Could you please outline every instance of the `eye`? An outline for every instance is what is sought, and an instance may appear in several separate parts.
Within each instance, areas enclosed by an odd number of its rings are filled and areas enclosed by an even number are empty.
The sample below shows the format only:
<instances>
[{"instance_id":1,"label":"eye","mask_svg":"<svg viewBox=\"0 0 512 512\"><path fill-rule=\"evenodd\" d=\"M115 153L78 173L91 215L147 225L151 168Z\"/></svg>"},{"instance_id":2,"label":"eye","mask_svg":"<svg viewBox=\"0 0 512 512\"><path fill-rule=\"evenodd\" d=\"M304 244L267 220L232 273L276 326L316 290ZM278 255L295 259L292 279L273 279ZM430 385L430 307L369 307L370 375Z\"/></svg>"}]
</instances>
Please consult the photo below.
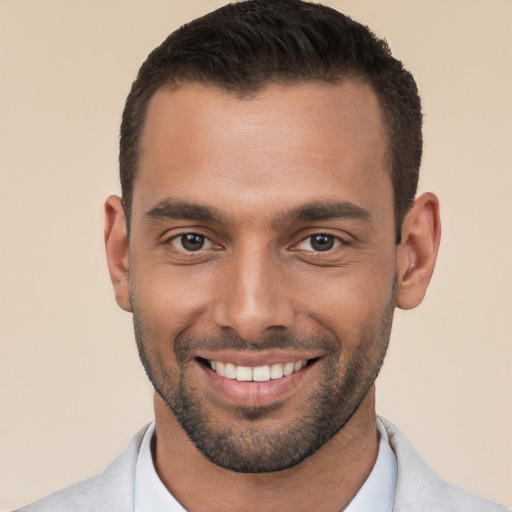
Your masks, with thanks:
<instances>
[{"instance_id":1,"label":"eye","mask_svg":"<svg viewBox=\"0 0 512 512\"><path fill-rule=\"evenodd\" d=\"M190 252L198 251L204 249L209 249L214 246L213 242L203 235L195 233L183 233L171 239L169 242L172 245L177 249L181 251Z\"/></svg>"},{"instance_id":2,"label":"eye","mask_svg":"<svg viewBox=\"0 0 512 512\"><path fill-rule=\"evenodd\" d=\"M298 248L302 250L312 251L319 252L325 252L337 247L341 245L342 243L341 239L332 235L328 234L319 233L310 236L304 239L298 244Z\"/></svg>"}]
</instances>

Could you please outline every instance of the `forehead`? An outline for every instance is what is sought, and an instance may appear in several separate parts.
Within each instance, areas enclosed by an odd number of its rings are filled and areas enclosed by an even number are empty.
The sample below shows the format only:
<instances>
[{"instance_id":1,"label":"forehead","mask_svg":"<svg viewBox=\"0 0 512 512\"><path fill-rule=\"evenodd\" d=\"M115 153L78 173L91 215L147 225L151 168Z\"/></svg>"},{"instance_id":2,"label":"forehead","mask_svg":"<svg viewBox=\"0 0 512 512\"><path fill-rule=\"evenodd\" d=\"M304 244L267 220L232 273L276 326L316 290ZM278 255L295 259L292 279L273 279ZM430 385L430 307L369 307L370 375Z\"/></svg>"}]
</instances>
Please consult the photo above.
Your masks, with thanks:
<instances>
[{"instance_id":1,"label":"forehead","mask_svg":"<svg viewBox=\"0 0 512 512\"><path fill-rule=\"evenodd\" d=\"M377 98L368 85L355 80L347 80L339 84L318 83L314 82L293 86L272 84L247 100L218 88L195 84L187 84L175 90L159 89L150 101L141 142L139 168L134 187L134 213L138 206L146 208L168 196L185 195L187 199L224 205L227 199L231 205L241 203L247 207L253 202L259 206L272 195L282 203L293 197L295 202L323 199L361 201L368 200L368 192L390 187L385 128Z\"/></svg>"}]
</instances>

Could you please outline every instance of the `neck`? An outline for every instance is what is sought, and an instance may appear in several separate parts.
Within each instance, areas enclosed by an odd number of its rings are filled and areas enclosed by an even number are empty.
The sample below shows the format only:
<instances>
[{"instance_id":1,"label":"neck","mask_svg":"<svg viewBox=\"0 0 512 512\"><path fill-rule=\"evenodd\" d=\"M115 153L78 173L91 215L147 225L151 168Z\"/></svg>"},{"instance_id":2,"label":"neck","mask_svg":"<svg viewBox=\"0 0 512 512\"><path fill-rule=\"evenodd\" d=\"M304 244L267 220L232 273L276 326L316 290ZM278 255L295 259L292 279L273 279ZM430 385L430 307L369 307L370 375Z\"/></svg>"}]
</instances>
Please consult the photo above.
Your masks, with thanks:
<instances>
[{"instance_id":1,"label":"neck","mask_svg":"<svg viewBox=\"0 0 512 512\"><path fill-rule=\"evenodd\" d=\"M329 512L343 510L353 498L372 470L378 454L378 442L375 409L375 389L373 385L352 418L335 436L316 452L302 462L287 470L269 473L238 473L218 467L203 456L181 428L167 406L159 396L155 394L155 410L157 439L154 461L157 472L164 485L184 507L192 512L205 512L213 510L254 512L264 510L271 512L284 510Z\"/></svg>"}]
</instances>

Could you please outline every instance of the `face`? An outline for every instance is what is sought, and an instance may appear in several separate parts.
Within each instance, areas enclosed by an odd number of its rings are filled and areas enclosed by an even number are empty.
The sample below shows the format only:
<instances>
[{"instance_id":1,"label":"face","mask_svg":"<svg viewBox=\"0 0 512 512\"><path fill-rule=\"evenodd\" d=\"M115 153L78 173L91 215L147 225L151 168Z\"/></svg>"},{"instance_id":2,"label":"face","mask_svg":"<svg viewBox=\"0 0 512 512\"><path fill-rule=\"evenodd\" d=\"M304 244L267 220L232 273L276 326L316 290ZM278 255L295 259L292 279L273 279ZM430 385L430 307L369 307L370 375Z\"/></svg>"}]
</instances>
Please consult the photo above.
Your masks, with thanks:
<instances>
[{"instance_id":1,"label":"face","mask_svg":"<svg viewBox=\"0 0 512 512\"><path fill-rule=\"evenodd\" d=\"M393 195L386 149L386 138L377 99L367 86L353 80L337 85L314 83L294 86L270 85L251 99L242 99L221 90L190 84L173 91L159 90L150 103L142 141L140 165L134 188L129 255L130 300L140 355L151 381L197 448L214 463L237 472L275 471L295 465L321 447L346 424L371 387L380 368L388 342L395 302L396 248L394 241Z\"/></svg>"}]
</instances>

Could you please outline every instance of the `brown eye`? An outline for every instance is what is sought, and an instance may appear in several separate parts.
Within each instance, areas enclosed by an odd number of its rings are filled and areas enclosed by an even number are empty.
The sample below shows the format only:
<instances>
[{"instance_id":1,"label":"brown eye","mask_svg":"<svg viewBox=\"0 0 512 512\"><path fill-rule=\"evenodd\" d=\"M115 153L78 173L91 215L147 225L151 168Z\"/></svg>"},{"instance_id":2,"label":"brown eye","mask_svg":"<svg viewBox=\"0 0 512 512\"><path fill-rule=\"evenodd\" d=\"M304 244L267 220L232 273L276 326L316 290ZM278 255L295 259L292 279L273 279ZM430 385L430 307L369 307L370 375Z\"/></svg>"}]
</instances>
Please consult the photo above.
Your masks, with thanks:
<instances>
[{"instance_id":1,"label":"brown eye","mask_svg":"<svg viewBox=\"0 0 512 512\"><path fill-rule=\"evenodd\" d=\"M332 235L318 234L310 237L311 243L311 247L316 251L326 251L332 249L334 246L335 239Z\"/></svg>"},{"instance_id":2,"label":"brown eye","mask_svg":"<svg viewBox=\"0 0 512 512\"><path fill-rule=\"evenodd\" d=\"M202 249L209 249L213 248L214 244L205 236L197 233L185 233L177 236L170 240L170 244L176 249L182 252L193 252L198 251Z\"/></svg>"},{"instance_id":3,"label":"brown eye","mask_svg":"<svg viewBox=\"0 0 512 512\"><path fill-rule=\"evenodd\" d=\"M344 243L342 240L336 236L324 233L318 233L307 237L301 241L298 245L299 250L314 252L326 252L336 248Z\"/></svg>"},{"instance_id":4,"label":"brown eye","mask_svg":"<svg viewBox=\"0 0 512 512\"><path fill-rule=\"evenodd\" d=\"M180 238L181 244L186 251L196 251L202 249L204 245L205 240L204 236L193 233L183 234Z\"/></svg>"}]
</instances>

